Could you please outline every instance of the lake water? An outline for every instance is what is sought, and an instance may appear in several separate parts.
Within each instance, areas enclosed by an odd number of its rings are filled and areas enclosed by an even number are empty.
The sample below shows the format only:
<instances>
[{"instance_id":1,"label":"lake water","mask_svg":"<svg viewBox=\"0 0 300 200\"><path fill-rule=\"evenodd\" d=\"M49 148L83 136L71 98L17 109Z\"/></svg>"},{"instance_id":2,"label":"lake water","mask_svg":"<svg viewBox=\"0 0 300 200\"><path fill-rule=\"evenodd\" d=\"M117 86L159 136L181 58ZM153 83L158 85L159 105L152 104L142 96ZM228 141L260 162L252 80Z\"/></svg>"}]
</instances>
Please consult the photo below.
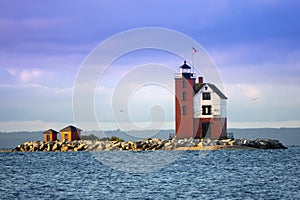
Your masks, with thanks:
<instances>
[{"instance_id":1,"label":"lake water","mask_svg":"<svg viewBox=\"0 0 300 200\"><path fill-rule=\"evenodd\" d=\"M300 199L300 146L293 146L286 150L250 150L204 151L164 151L142 152L100 152L96 153L84 152L58 152L16 153L0 153L0 199L9 199L89 199L183 199Z\"/></svg>"}]
</instances>

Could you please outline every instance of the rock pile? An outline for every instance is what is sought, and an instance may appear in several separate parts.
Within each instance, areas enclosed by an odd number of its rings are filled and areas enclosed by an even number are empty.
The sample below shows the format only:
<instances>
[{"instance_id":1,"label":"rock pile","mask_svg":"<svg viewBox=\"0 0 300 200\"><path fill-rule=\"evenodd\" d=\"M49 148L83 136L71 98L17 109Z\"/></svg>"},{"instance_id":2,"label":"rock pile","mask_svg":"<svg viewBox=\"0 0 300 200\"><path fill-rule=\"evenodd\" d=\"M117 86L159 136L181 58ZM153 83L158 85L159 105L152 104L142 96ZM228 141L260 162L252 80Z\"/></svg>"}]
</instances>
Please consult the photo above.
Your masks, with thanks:
<instances>
[{"instance_id":1,"label":"rock pile","mask_svg":"<svg viewBox=\"0 0 300 200\"><path fill-rule=\"evenodd\" d=\"M286 149L286 147L281 143L277 140L265 139L257 139L253 140L241 139L236 139L233 144L236 145L251 147L261 149Z\"/></svg>"},{"instance_id":2,"label":"rock pile","mask_svg":"<svg viewBox=\"0 0 300 200\"><path fill-rule=\"evenodd\" d=\"M31 152L40 151L63 151L61 152L70 151L111 151L115 150L120 151L126 150L127 151L137 151L160 150L198 150L221 149L242 149L243 147L261 149L286 149L286 147L284 146L277 140L255 139L257 140L237 139L213 140L207 138L201 139L195 139L191 138L179 139L175 138L168 140L161 140L157 138L149 138L143 141L130 141L126 142L116 141L93 141L89 140L67 141L62 142L58 141L45 142L41 141L25 142L12 150L16 152L20 151L23 152L27 151Z\"/></svg>"},{"instance_id":3,"label":"rock pile","mask_svg":"<svg viewBox=\"0 0 300 200\"><path fill-rule=\"evenodd\" d=\"M30 151L28 152L43 151L81 151L86 150L85 145L83 142L84 141L68 141L70 142L64 141L62 142L58 141L52 141L48 142L40 141L29 141L31 142L26 142L23 144L17 146L13 151L19 151L23 152Z\"/></svg>"}]
</instances>

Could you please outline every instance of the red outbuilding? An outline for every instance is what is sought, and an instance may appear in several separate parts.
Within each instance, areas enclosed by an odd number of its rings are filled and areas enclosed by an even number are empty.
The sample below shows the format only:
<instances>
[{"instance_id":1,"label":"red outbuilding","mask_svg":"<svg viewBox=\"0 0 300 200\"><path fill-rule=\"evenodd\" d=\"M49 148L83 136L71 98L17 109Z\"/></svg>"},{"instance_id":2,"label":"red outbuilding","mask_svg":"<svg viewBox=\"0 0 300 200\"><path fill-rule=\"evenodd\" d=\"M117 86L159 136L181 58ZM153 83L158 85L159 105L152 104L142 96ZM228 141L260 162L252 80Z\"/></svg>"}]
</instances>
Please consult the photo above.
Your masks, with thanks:
<instances>
[{"instance_id":1,"label":"red outbuilding","mask_svg":"<svg viewBox=\"0 0 300 200\"><path fill-rule=\"evenodd\" d=\"M80 140L81 132L82 130L74 126L71 125L66 127L65 128L60 130L61 135L61 139L62 141L66 140L67 141Z\"/></svg>"},{"instance_id":2,"label":"red outbuilding","mask_svg":"<svg viewBox=\"0 0 300 200\"><path fill-rule=\"evenodd\" d=\"M60 133L52 129L50 129L48 130L44 132L43 131L44 137L44 141L47 142L52 141L56 141L57 139L57 134Z\"/></svg>"}]
</instances>

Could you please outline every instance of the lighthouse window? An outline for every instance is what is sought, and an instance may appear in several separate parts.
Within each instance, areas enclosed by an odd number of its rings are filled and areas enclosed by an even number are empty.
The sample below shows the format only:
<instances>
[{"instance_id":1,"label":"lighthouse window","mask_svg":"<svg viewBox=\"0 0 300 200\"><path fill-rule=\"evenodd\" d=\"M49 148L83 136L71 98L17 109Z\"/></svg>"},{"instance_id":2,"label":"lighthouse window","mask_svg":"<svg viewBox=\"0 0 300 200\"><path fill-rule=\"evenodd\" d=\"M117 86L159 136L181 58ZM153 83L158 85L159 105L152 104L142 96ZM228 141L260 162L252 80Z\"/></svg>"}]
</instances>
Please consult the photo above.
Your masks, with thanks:
<instances>
[{"instance_id":1,"label":"lighthouse window","mask_svg":"<svg viewBox=\"0 0 300 200\"><path fill-rule=\"evenodd\" d=\"M202 106L202 115L211 115L211 105L204 105L206 106Z\"/></svg>"},{"instance_id":2,"label":"lighthouse window","mask_svg":"<svg viewBox=\"0 0 300 200\"><path fill-rule=\"evenodd\" d=\"M186 92L184 90L182 93L182 101L186 101Z\"/></svg>"},{"instance_id":3,"label":"lighthouse window","mask_svg":"<svg viewBox=\"0 0 300 200\"><path fill-rule=\"evenodd\" d=\"M182 87L185 88L186 86L186 81L184 79L182 82Z\"/></svg>"},{"instance_id":4,"label":"lighthouse window","mask_svg":"<svg viewBox=\"0 0 300 200\"><path fill-rule=\"evenodd\" d=\"M211 100L211 93L207 92L206 92L202 94L202 99L205 100Z\"/></svg>"},{"instance_id":5,"label":"lighthouse window","mask_svg":"<svg viewBox=\"0 0 300 200\"><path fill-rule=\"evenodd\" d=\"M186 115L187 113L186 106L182 106L182 115Z\"/></svg>"}]
</instances>

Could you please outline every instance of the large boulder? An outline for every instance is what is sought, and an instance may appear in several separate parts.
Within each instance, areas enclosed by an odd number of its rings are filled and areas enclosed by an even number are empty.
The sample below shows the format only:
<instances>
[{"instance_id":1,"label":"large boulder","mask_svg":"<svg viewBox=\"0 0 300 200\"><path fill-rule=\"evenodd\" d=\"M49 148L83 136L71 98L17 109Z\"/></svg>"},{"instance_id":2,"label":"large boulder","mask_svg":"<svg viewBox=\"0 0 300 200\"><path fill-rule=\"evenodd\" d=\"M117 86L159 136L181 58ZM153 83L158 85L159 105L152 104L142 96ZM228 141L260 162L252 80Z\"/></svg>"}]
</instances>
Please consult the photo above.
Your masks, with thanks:
<instances>
[{"instance_id":1,"label":"large boulder","mask_svg":"<svg viewBox=\"0 0 300 200\"><path fill-rule=\"evenodd\" d=\"M60 143L57 142L53 145L52 150L53 151L60 151L61 146Z\"/></svg>"},{"instance_id":2,"label":"large boulder","mask_svg":"<svg viewBox=\"0 0 300 200\"><path fill-rule=\"evenodd\" d=\"M32 144L33 148L34 146L34 151L37 151L38 150L40 146L40 142L39 141L36 141L32 142Z\"/></svg>"},{"instance_id":3,"label":"large boulder","mask_svg":"<svg viewBox=\"0 0 300 200\"><path fill-rule=\"evenodd\" d=\"M243 143L243 139L235 139L233 143L233 145L240 145L240 147Z\"/></svg>"},{"instance_id":4,"label":"large boulder","mask_svg":"<svg viewBox=\"0 0 300 200\"><path fill-rule=\"evenodd\" d=\"M65 145L61 147L61 151L64 152L68 151L69 149L67 145Z\"/></svg>"},{"instance_id":5,"label":"large boulder","mask_svg":"<svg viewBox=\"0 0 300 200\"><path fill-rule=\"evenodd\" d=\"M203 143L200 141L197 145L197 146L202 148L203 147Z\"/></svg>"},{"instance_id":6,"label":"large boulder","mask_svg":"<svg viewBox=\"0 0 300 200\"><path fill-rule=\"evenodd\" d=\"M46 143L45 145L47 146L44 148L44 151L52 151L52 147L50 143Z\"/></svg>"},{"instance_id":7,"label":"large boulder","mask_svg":"<svg viewBox=\"0 0 300 200\"><path fill-rule=\"evenodd\" d=\"M152 141L154 143L160 143L162 141L158 138L153 138Z\"/></svg>"},{"instance_id":8,"label":"large boulder","mask_svg":"<svg viewBox=\"0 0 300 200\"><path fill-rule=\"evenodd\" d=\"M229 141L227 145L233 146L234 144L234 140L230 141Z\"/></svg>"},{"instance_id":9,"label":"large boulder","mask_svg":"<svg viewBox=\"0 0 300 200\"><path fill-rule=\"evenodd\" d=\"M194 143L189 142L191 141L187 141L185 142L180 146L185 147L190 147L195 146Z\"/></svg>"},{"instance_id":10,"label":"large boulder","mask_svg":"<svg viewBox=\"0 0 300 200\"><path fill-rule=\"evenodd\" d=\"M111 147L104 149L108 151L113 151L120 150L120 148L116 146L112 145L114 146L109 146Z\"/></svg>"},{"instance_id":11,"label":"large boulder","mask_svg":"<svg viewBox=\"0 0 300 200\"><path fill-rule=\"evenodd\" d=\"M21 150L22 152L29 151L30 148L31 147L26 144L22 144L24 145L21 145Z\"/></svg>"},{"instance_id":12,"label":"large boulder","mask_svg":"<svg viewBox=\"0 0 300 200\"><path fill-rule=\"evenodd\" d=\"M139 141L131 143L133 144L133 147L131 147L135 150L139 150L143 148L144 142L142 141Z\"/></svg>"},{"instance_id":13,"label":"large boulder","mask_svg":"<svg viewBox=\"0 0 300 200\"><path fill-rule=\"evenodd\" d=\"M195 145L193 146L198 146L198 144L202 141L199 139L195 139L191 142Z\"/></svg>"},{"instance_id":14,"label":"large boulder","mask_svg":"<svg viewBox=\"0 0 300 200\"><path fill-rule=\"evenodd\" d=\"M203 138L202 140L201 138L202 145L205 146L211 146L211 139L207 138Z\"/></svg>"},{"instance_id":15,"label":"large boulder","mask_svg":"<svg viewBox=\"0 0 300 200\"><path fill-rule=\"evenodd\" d=\"M77 148L78 151L81 151L85 150L85 145L83 144L79 144Z\"/></svg>"},{"instance_id":16,"label":"large boulder","mask_svg":"<svg viewBox=\"0 0 300 200\"><path fill-rule=\"evenodd\" d=\"M107 142L105 145L105 149L109 149L114 145L110 142Z\"/></svg>"},{"instance_id":17,"label":"large boulder","mask_svg":"<svg viewBox=\"0 0 300 200\"><path fill-rule=\"evenodd\" d=\"M165 150L173 150L175 145L173 143L169 142L165 143L165 144L163 148Z\"/></svg>"},{"instance_id":18,"label":"large boulder","mask_svg":"<svg viewBox=\"0 0 300 200\"><path fill-rule=\"evenodd\" d=\"M99 144L97 143L93 144L85 144L87 150L90 151L97 150L99 146Z\"/></svg>"},{"instance_id":19,"label":"large boulder","mask_svg":"<svg viewBox=\"0 0 300 200\"><path fill-rule=\"evenodd\" d=\"M37 145L33 145L33 144L29 146L30 149L29 150L30 152L34 152L39 150L39 147Z\"/></svg>"},{"instance_id":20,"label":"large boulder","mask_svg":"<svg viewBox=\"0 0 300 200\"><path fill-rule=\"evenodd\" d=\"M43 142L41 142L39 147L39 151L43 151L45 148L45 143Z\"/></svg>"},{"instance_id":21,"label":"large boulder","mask_svg":"<svg viewBox=\"0 0 300 200\"><path fill-rule=\"evenodd\" d=\"M100 143L96 143L97 147L96 151L97 150L101 150L99 151L105 150L106 144L103 142L98 142Z\"/></svg>"},{"instance_id":22,"label":"large boulder","mask_svg":"<svg viewBox=\"0 0 300 200\"><path fill-rule=\"evenodd\" d=\"M166 141L161 141L160 144L159 142L157 147L154 148L157 150L158 150L162 149L165 145Z\"/></svg>"}]
</instances>

